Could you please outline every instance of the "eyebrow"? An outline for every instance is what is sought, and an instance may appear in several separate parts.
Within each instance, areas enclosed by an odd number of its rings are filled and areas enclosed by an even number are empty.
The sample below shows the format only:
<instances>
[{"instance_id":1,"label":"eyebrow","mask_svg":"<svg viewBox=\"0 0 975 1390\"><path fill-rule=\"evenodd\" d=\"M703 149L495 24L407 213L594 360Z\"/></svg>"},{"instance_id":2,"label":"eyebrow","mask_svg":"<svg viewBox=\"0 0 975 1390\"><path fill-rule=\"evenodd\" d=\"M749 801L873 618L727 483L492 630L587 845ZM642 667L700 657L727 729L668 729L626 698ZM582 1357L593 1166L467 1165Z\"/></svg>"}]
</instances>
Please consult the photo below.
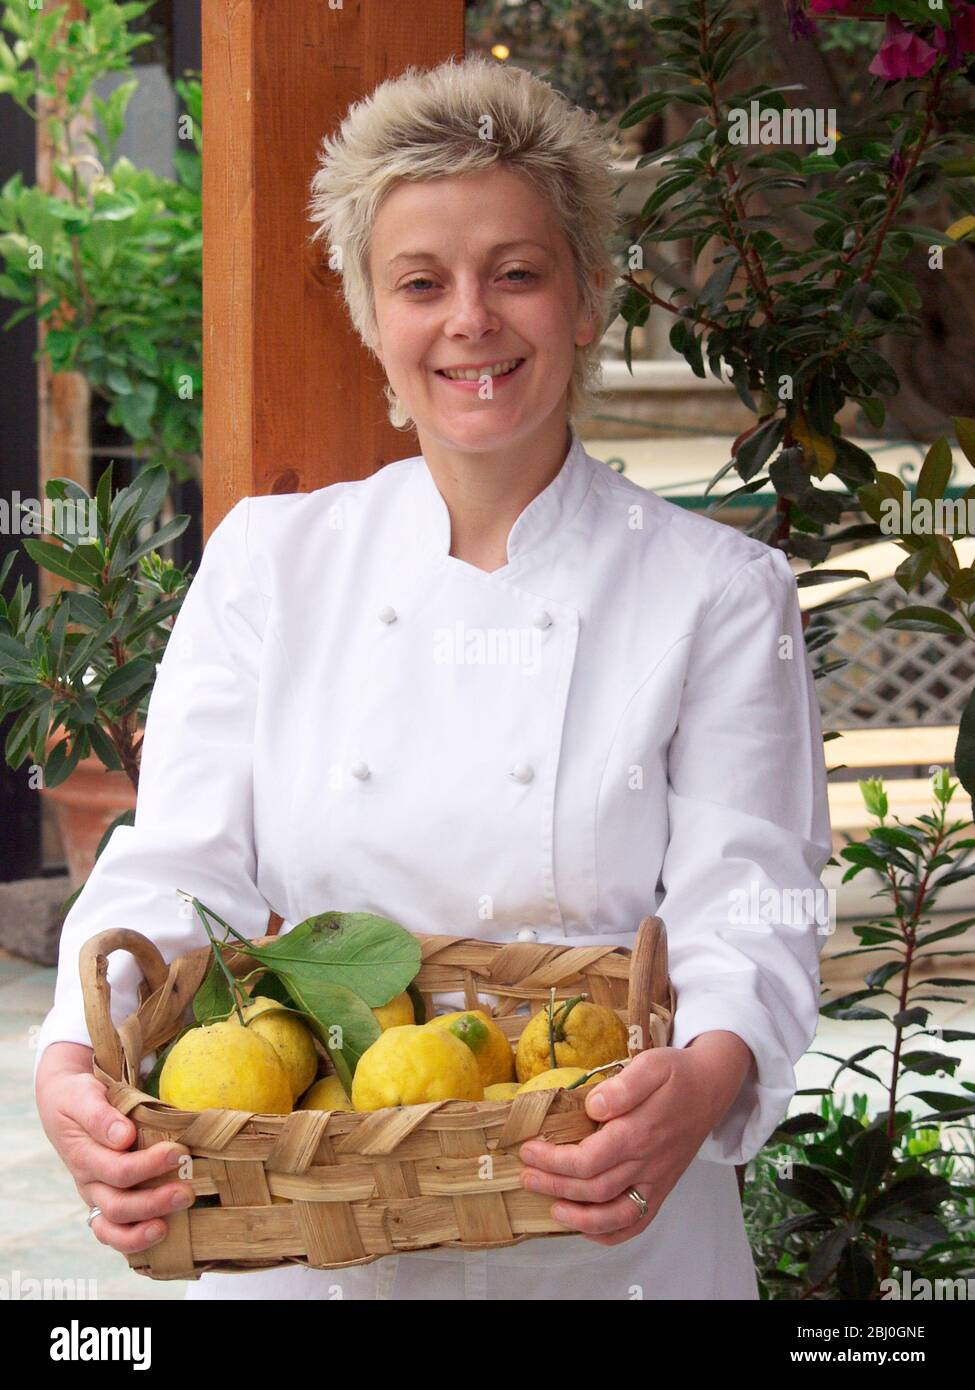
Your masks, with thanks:
<instances>
[{"instance_id":1,"label":"eyebrow","mask_svg":"<svg viewBox=\"0 0 975 1390\"><path fill-rule=\"evenodd\" d=\"M530 239L520 239L497 244L487 249L487 254L492 254L525 245L535 246L540 250L547 253L549 248L542 244ZM436 261L438 258L435 252L418 250L403 252L394 257L387 263L390 267L403 260L427 260Z\"/></svg>"}]
</instances>

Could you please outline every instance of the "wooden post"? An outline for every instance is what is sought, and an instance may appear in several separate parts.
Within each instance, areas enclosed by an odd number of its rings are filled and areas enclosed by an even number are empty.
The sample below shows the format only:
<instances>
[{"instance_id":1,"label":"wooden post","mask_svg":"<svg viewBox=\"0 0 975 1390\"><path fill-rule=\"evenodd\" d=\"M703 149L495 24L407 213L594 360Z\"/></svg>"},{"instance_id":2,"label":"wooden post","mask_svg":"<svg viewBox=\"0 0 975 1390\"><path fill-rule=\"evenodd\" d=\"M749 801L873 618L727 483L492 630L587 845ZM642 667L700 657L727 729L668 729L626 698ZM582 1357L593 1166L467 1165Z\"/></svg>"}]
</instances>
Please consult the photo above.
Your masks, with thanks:
<instances>
[{"instance_id":1,"label":"wooden post","mask_svg":"<svg viewBox=\"0 0 975 1390\"><path fill-rule=\"evenodd\" d=\"M90 489L90 436L89 421L91 394L87 378L82 371L52 372L49 359L44 351L48 330L58 327L62 311L60 306L50 320L38 320L37 327L39 355L37 363L38 421L38 498L43 504L46 483L55 477L68 478ZM71 196L54 171L54 163L61 153L52 146L42 118L36 125L36 183L38 188L61 198ZM66 126L65 137L75 154L96 153L84 135L92 120L86 109ZM76 590L79 586L39 567L37 600L44 605L51 602L59 589ZM84 11L78 0L69 0L59 30L61 38L69 22L83 17ZM56 85L61 92L72 74L65 68L57 73ZM36 101L41 117L49 114L49 100L38 95ZM87 176L86 166L79 168L79 179L83 184Z\"/></svg>"},{"instance_id":2,"label":"wooden post","mask_svg":"<svg viewBox=\"0 0 975 1390\"><path fill-rule=\"evenodd\" d=\"M203 0L204 536L242 496L312 490L334 481L366 477L384 463L417 452L416 436L389 426L382 370L363 348L351 328L335 275L323 264L320 244L311 249L307 205L321 136L336 129L350 104L411 63L426 68L464 52L464 0L426 0L420 7L387 5L375 0L343 7L319 0Z\"/></svg>"}]
</instances>

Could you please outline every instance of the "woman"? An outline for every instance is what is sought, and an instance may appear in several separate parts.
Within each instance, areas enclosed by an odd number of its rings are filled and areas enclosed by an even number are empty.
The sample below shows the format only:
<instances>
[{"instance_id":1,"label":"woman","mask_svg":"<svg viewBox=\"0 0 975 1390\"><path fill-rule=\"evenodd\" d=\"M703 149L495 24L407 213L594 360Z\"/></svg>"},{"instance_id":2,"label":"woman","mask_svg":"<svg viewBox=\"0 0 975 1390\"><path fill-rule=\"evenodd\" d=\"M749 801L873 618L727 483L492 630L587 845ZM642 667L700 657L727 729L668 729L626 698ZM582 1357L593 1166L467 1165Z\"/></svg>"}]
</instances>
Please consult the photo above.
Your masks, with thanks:
<instances>
[{"instance_id":1,"label":"woman","mask_svg":"<svg viewBox=\"0 0 975 1390\"><path fill-rule=\"evenodd\" d=\"M733 1165L752 1158L784 1115L817 1020L821 931L811 913L789 914L793 893L815 894L831 846L820 725L790 567L782 552L647 493L588 455L573 423L593 406L598 341L613 298L614 174L593 120L529 73L473 59L383 83L324 144L311 209L333 251L354 326L385 368L393 424L414 420L423 452L361 480L294 495L243 498L213 531L157 675L146 727L136 825L117 829L65 923L55 1005L42 1030L36 1092L47 1132L76 1180L97 1239L127 1253L151 1245L167 1212L190 1196L178 1179L139 1193L133 1184L165 1173L171 1145L128 1154L133 1132L94 1079L76 972L79 946L98 929L137 924L169 958L205 941L178 890L191 892L250 937L264 934L270 907L290 926L325 908L379 912L414 930L506 940L632 945L639 920L655 911L665 923L678 1005L671 1047L644 1052L586 1102L601 1130L579 1145L525 1144L525 1183L552 1197L555 1216L577 1234L485 1252L430 1250L335 1272L293 1267L245 1276L207 1275L189 1286L191 1298L757 1298ZM118 1021L135 1005L130 961L112 957L113 1013Z\"/></svg>"}]
</instances>

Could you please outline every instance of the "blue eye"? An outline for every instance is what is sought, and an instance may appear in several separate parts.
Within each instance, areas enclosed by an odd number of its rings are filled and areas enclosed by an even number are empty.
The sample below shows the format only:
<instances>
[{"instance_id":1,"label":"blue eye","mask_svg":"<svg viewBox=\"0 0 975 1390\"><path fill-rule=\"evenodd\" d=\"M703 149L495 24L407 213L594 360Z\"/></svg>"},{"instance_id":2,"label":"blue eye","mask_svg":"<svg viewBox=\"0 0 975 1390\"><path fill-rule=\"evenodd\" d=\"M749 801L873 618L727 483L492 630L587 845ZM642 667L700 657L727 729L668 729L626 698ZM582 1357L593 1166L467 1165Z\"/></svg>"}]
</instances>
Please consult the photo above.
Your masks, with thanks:
<instances>
[{"instance_id":1,"label":"blue eye","mask_svg":"<svg viewBox=\"0 0 975 1390\"><path fill-rule=\"evenodd\" d=\"M412 287L418 284L433 284L429 277L415 277L410 281L406 282L401 288L402 291L414 294L421 294L427 292L423 290L413 290ZM506 276L514 274L527 277L515 283L523 284L538 278L536 273L524 268L513 268L505 273Z\"/></svg>"}]
</instances>

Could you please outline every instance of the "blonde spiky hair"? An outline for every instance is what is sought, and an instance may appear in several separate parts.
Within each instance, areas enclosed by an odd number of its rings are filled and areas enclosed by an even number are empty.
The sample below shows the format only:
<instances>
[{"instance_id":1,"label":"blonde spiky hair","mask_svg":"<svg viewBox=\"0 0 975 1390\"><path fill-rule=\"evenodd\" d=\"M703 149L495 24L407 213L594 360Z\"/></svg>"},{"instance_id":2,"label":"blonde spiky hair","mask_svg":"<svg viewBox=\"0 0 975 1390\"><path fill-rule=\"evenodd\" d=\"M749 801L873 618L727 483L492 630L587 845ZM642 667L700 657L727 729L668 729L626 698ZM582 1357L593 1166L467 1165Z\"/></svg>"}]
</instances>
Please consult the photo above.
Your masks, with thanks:
<instances>
[{"instance_id":1,"label":"blonde spiky hair","mask_svg":"<svg viewBox=\"0 0 975 1390\"><path fill-rule=\"evenodd\" d=\"M571 252L584 316L596 314L599 329L590 344L577 348L568 397L568 415L573 422L591 415L602 399L598 344L622 293L611 248L618 222L612 150L595 114L583 110L543 80L525 70L475 55L422 70L411 64L401 75L379 83L371 95L351 105L336 136L321 139L318 169L311 182L310 221L320 224L309 240L329 243L331 264L340 271L343 295L354 329L374 357L378 333L368 256L372 226L382 204L397 182L444 178L504 165L527 176L552 207ZM413 422L388 384L389 421L400 430ZM491 138L484 138L485 117L489 118Z\"/></svg>"}]
</instances>

